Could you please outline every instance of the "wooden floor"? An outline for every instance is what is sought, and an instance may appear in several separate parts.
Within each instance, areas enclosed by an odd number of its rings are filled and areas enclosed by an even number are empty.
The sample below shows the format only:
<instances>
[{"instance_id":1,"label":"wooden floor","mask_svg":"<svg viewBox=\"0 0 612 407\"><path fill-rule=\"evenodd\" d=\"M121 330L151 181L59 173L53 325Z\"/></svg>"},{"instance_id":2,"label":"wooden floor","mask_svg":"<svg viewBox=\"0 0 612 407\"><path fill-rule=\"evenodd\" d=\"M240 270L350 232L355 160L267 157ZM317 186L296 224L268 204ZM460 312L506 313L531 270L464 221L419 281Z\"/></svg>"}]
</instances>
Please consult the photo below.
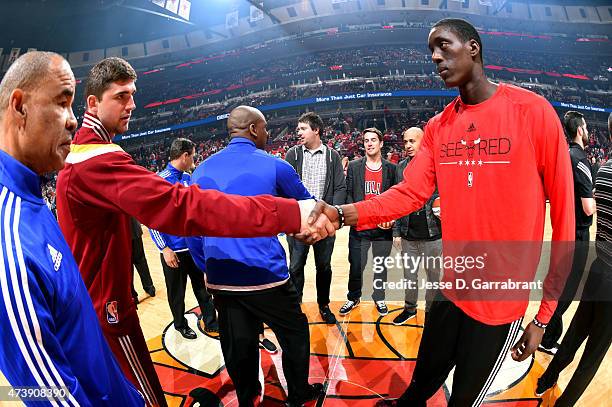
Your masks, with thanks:
<instances>
[{"instance_id":1,"label":"wooden floor","mask_svg":"<svg viewBox=\"0 0 612 407\"><path fill-rule=\"evenodd\" d=\"M144 236L146 254L157 291L157 295L151 299L144 294L137 274L135 278L135 286L140 295L139 315L142 327L154 360L159 363L158 367L163 370L165 365L180 367L177 371L172 373L172 392L182 393L174 383L183 379L181 373L189 370L178 360L177 353L182 355L200 366L222 366L222 358L216 341L199 337L196 343L186 345L179 340L170 326L172 320L167 301L159 255L147 232ZM368 365L352 366L344 358L340 368L345 373L351 370L361 371L381 369L381 375L393 371L395 379L383 386L401 389L409 378L411 367L402 365L386 366L387 348L393 349L405 356L415 357L418 342L409 344L410 340L403 340L403 331L391 331L387 336L396 342L388 340L385 349L375 343L374 337L382 333L372 331L372 321L377 321L385 330L402 303L389 303L390 315L380 320L372 305L367 303L351 314L349 319L340 320L340 326L350 335L352 351L370 355ZM337 333L326 330L325 325L320 325L315 308L316 294L314 283L314 260L311 252L307 265L304 295L304 309L310 319L312 344L311 377L329 368L328 361L321 361L321 356L341 358L346 347L335 348ZM332 259L333 277L331 291L332 309L335 313L346 297L346 286L348 278L348 231L345 227L338 234ZM609 351L598 373L581 399L577 406L612 406L612 393L609 386L612 381L612 351ZM507 391L502 394L517 398L512 405L547 406L559 393L559 389L539 400L531 392L530 386L535 386L535 381L550 361L550 356L537 352L528 379L524 380L521 388L513 392ZM329 382L333 389L323 405L373 405L374 400L365 396L359 398L351 392L359 392L351 387L345 379L342 386ZM561 375L558 385L563 389L571 377L583 350L582 346L575 359ZM190 286L187 287L186 308L190 309L197 306ZM169 404L175 406L183 405L183 398L178 394L174 396L168 395ZM538 303L531 303L528 309L525 321L531 320L537 311ZM575 302L564 316L564 326L568 326L576 308ZM225 392L224 403L231 405L238 404L226 401L232 399L228 386L223 386ZM438 394L430 405L445 405L443 394ZM264 356L261 364L274 367L274 357ZM387 383L382 381L372 384L371 393L382 394L376 383ZM169 387L164 383L169 373L164 371L160 376L165 389ZM547 225L544 239L550 240L551 227ZM268 400L273 406L275 398L272 394ZM267 330L267 335L275 342L273 334ZM16 405L16 403L0 402L0 405ZM187 377L183 391L190 386ZM0 374L0 385L7 384ZM362 323L358 331L352 324ZM418 329L418 318L413 327ZM286 248L285 239L281 237L281 241ZM491 397L490 402L500 397ZM161 338L166 329L166 337ZM421 310L424 304L419 304Z\"/></svg>"}]
</instances>

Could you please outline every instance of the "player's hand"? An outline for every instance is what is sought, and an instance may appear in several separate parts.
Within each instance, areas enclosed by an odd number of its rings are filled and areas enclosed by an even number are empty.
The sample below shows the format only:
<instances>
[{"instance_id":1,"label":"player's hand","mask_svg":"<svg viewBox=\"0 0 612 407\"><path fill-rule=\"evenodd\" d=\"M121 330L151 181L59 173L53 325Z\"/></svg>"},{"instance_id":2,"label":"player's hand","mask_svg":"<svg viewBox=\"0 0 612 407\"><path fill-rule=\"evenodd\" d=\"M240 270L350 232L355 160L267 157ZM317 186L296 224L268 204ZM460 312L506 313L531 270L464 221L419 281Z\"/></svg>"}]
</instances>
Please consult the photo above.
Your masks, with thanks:
<instances>
[{"instance_id":1,"label":"player's hand","mask_svg":"<svg viewBox=\"0 0 612 407\"><path fill-rule=\"evenodd\" d=\"M162 254L164 258L165 263L170 267L173 268L178 268L179 266L179 260L176 254L173 250L168 247L166 247L162 250Z\"/></svg>"},{"instance_id":2,"label":"player's hand","mask_svg":"<svg viewBox=\"0 0 612 407\"><path fill-rule=\"evenodd\" d=\"M400 237L394 237L393 240L393 245L397 250L401 251L402 249L402 238Z\"/></svg>"},{"instance_id":3,"label":"player's hand","mask_svg":"<svg viewBox=\"0 0 612 407\"><path fill-rule=\"evenodd\" d=\"M298 201L300 207L301 221L301 229L299 233L293 237L308 244L312 244L329 236L333 236L336 229L325 214L318 216L317 219L313 219L311 214L314 210L317 203L314 199Z\"/></svg>"},{"instance_id":4,"label":"player's hand","mask_svg":"<svg viewBox=\"0 0 612 407\"><path fill-rule=\"evenodd\" d=\"M314 207L309 216L308 221L308 225L319 225L320 218L324 215L334 228L335 229L339 229L339 215L337 209L323 201L319 200Z\"/></svg>"},{"instance_id":5,"label":"player's hand","mask_svg":"<svg viewBox=\"0 0 612 407\"><path fill-rule=\"evenodd\" d=\"M392 228L395 222L394 219L393 221L385 222L378 224L377 227L384 230L388 230L388 229Z\"/></svg>"},{"instance_id":6,"label":"player's hand","mask_svg":"<svg viewBox=\"0 0 612 407\"><path fill-rule=\"evenodd\" d=\"M525 329L520 339L511 349L513 359L520 362L525 360L535 352L540 344L544 333L544 329L539 327L532 323L530 323Z\"/></svg>"}]
</instances>

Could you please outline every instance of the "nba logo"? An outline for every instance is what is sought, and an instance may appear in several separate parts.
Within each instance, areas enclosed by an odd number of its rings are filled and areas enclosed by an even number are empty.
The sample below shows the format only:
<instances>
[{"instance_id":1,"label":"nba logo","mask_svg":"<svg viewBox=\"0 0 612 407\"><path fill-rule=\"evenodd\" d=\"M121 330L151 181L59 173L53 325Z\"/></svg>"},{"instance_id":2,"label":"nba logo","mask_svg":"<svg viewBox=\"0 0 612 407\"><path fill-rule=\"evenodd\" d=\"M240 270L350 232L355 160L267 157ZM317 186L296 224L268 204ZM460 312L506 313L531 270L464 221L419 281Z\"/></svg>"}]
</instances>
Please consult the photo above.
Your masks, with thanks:
<instances>
[{"instance_id":1,"label":"nba logo","mask_svg":"<svg viewBox=\"0 0 612 407\"><path fill-rule=\"evenodd\" d=\"M119 321L118 312L117 301L106 302L106 312L107 322L110 324L117 324Z\"/></svg>"},{"instance_id":2,"label":"nba logo","mask_svg":"<svg viewBox=\"0 0 612 407\"><path fill-rule=\"evenodd\" d=\"M470 172L468 174L468 187L472 187L473 183L473 174L474 173Z\"/></svg>"}]
</instances>

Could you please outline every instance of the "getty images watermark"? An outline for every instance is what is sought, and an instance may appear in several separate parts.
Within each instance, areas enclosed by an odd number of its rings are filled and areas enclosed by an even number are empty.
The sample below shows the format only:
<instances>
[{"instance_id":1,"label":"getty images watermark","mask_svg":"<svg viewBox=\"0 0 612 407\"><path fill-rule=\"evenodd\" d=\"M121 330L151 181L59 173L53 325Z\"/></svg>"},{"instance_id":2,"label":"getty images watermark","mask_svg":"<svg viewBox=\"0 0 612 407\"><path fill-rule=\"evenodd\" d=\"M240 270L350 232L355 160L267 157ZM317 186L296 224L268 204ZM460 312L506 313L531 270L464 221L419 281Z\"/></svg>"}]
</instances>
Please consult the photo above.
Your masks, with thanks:
<instances>
[{"instance_id":1,"label":"getty images watermark","mask_svg":"<svg viewBox=\"0 0 612 407\"><path fill-rule=\"evenodd\" d=\"M393 256L378 256L372 258L372 265L373 277L372 282L374 290L384 290L388 292L395 290L428 290L432 289L459 290L543 290L543 281L538 279L534 281L515 280L511 278L506 278L502 280L491 280L491 272L487 270L487 252L481 255L445 256L427 256L423 254L416 256L412 256L407 253L397 253ZM429 275L418 278L418 272L422 265L425 270L443 270L447 279L432 280ZM403 277L399 279L393 279L393 270L403 270Z\"/></svg>"},{"instance_id":2,"label":"getty images watermark","mask_svg":"<svg viewBox=\"0 0 612 407\"><path fill-rule=\"evenodd\" d=\"M416 297L423 300L430 291L441 291L444 295L468 301L473 300L478 301L567 300L612 301L612 290L601 288L602 284L596 284L597 267L591 270L594 257L605 250L590 242L588 248L591 254L584 269L580 273L581 278L574 278L571 272L575 241L466 241L448 240L438 246L433 242L414 241L409 245L402 245L402 250L393 249L389 241L373 241L370 247L364 245L362 249L362 298L367 298L375 294L375 298L383 298L389 301L411 300ZM566 284L576 284L579 288L566 295ZM604 251L612 252L610 247Z\"/></svg>"}]
</instances>

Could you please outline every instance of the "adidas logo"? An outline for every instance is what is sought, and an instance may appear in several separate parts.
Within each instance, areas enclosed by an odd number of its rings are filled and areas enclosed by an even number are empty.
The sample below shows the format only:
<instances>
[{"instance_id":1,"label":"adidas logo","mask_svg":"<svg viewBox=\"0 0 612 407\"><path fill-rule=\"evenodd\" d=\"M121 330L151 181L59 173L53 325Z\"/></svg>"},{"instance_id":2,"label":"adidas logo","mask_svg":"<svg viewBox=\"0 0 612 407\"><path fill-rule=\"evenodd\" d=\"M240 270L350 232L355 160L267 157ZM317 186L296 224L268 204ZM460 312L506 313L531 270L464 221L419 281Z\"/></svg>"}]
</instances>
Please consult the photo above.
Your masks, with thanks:
<instances>
[{"instance_id":1,"label":"adidas logo","mask_svg":"<svg viewBox=\"0 0 612 407\"><path fill-rule=\"evenodd\" d=\"M60 266L61 261L63 256L60 252L49 244L47 246L51 256L53 263L55 272L56 271L58 271Z\"/></svg>"},{"instance_id":2,"label":"adidas logo","mask_svg":"<svg viewBox=\"0 0 612 407\"><path fill-rule=\"evenodd\" d=\"M467 132L472 132L476 131L476 127L475 126L472 122L467 130Z\"/></svg>"}]
</instances>

